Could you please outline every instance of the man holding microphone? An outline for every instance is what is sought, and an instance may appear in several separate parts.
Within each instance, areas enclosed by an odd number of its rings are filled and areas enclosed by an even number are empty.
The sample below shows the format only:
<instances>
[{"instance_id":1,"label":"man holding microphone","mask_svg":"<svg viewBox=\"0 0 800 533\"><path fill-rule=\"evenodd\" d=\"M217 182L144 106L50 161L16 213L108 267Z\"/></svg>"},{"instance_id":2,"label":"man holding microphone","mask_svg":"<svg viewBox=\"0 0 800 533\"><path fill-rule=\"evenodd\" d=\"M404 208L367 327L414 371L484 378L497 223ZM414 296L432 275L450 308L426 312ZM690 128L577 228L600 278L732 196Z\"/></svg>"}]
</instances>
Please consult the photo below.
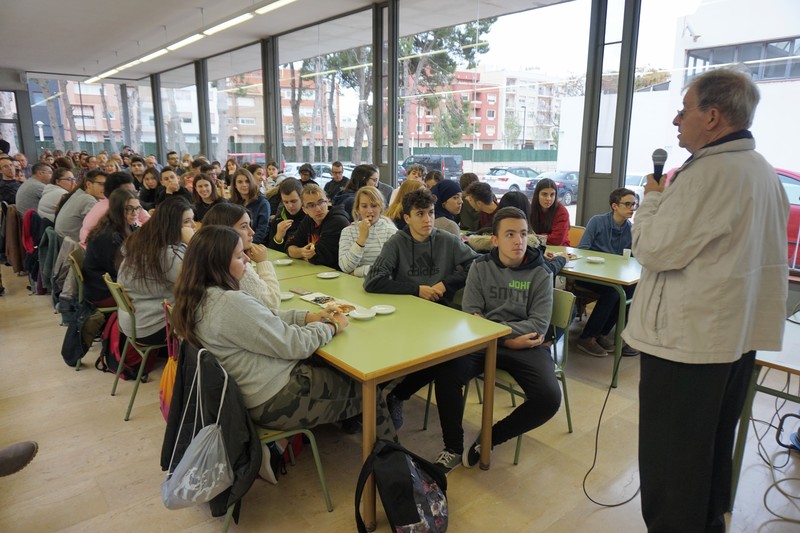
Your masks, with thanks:
<instances>
[{"instance_id":1,"label":"man holding microphone","mask_svg":"<svg viewBox=\"0 0 800 533\"><path fill-rule=\"evenodd\" d=\"M643 268L623 338L641 353L639 460L643 517L650 532L725 532L725 513L731 510L731 477L734 434L754 365L756 350L781 350L788 285L786 230L789 210L788 200L772 166L756 151L750 128L760 96L749 74L730 69L719 69L700 74L689 81L682 107L672 122L678 129L679 144L692 155L675 173L668 189L651 175L633 227L633 252Z\"/></svg>"}]
</instances>

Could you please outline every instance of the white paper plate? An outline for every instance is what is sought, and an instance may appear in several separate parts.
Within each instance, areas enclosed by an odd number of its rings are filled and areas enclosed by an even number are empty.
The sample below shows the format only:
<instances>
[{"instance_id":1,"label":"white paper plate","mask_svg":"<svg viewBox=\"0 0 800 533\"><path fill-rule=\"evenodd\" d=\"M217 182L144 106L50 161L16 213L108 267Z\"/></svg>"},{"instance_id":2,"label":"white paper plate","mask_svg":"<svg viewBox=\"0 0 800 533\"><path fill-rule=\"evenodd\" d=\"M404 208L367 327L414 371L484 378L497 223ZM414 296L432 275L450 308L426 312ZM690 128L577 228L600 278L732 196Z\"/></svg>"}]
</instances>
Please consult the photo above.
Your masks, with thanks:
<instances>
[{"instance_id":1,"label":"white paper plate","mask_svg":"<svg viewBox=\"0 0 800 533\"><path fill-rule=\"evenodd\" d=\"M290 292L281 292L280 295L280 300L283 301L289 300L293 298L294 294Z\"/></svg>"},{"instance_id":2,"label":"white paper plate","mask_svg":"<svg viewBox=\"0 0 800 533\"><path fill-rule=\"evenodd\" d=\"M340 276L340 272L322 272L317 274L317 277L323 279L332 279L336 278Z\"/></svg>"},{"instance_id":3,"label":"white paper plate","mask_svg":"<svg viewBox=\"0 0 800 533\"><path fill-rule=\"evenodd\" d=\"M360 320L369 320L373 318L376 314L375 310L363 308L357 308L348 314L350 318Z\"/></svg>"},{"instance_id":4,"label":"white paper plate","mask_svg":"<svg viewBox=\"0 0 800 533\"><path fill-rule=\"evenodd\" d=\"M293 259L279 259L274 261L274 264L280 266L284 266L289 265L293 263Z\"/></svg>"},{"instance_id":5,"label":"white paper plate","mask_svg":"<svg viewBox=\"0 0 800 533\"><path fill-rule=\"evenodd\" d=\"M371 307L371 310L380 315L386 315L396 312L396 307L389 305L376 305Z\"/></svg>"},{"instance_id":6,"label":"white paper plate","mask_svg":"<svg viewBox=\"0 0 800 533\"><path fill-rule=\"evenodd\" d=\"M587 255L586 260L588 263L599 264L605 263L605 259L601 257L593 256L588 256Z\"/></svg>"}]
</instances>

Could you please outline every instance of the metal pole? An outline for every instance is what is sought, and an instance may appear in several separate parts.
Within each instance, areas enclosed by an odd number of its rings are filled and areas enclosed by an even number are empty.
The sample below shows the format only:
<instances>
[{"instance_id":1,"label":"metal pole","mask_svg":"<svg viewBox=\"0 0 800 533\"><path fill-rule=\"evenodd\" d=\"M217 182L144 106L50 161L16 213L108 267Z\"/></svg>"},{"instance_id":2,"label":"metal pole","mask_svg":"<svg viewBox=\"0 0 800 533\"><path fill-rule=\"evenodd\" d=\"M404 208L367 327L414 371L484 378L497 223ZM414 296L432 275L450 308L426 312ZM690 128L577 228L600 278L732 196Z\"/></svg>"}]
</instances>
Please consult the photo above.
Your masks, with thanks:
<instances>
[{"instance_id":1,"label":"metal pole","mask_svg":"<svg viewBox=\"0 0 800 533\"><path fill-rule=\"evenodd\" d=\"M527 109L525 105L521 106L521 107L523 111L523 125L522 140L522 144L521 149L523 149L524 151L525 145L526 127Z\"/></svg>"}]
</instances>

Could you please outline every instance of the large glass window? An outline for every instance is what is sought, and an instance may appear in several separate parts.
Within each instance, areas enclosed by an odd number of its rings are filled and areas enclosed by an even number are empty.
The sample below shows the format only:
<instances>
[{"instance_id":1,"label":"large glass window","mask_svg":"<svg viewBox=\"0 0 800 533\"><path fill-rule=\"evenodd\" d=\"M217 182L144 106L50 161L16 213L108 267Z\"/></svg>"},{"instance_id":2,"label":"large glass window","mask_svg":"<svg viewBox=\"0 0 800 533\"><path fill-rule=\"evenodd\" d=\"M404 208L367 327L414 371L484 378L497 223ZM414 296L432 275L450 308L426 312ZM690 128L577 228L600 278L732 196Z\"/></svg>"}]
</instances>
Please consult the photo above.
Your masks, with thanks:
<instances>
[{"instance_id":1,"label":"large glass window","mask_svg":"<svg viewBox=\"0 0 800 533\"><path fill-rule=\"evenodd\" d=\"M8 143L9 147L1 146L0 151L7 151L11 155L15 154L20 151L20 146L18 124L18 114L16 100L14 93L10 91L0 91L0 138L4 141Z\"/></svg>"},{"instance_id":2,"label":"large glass window","mask_svg":"<svg viewBox=\"0 0 800 533\"><path fill-rule=\"evenodd\" d=\"M279 78L282 114L283 156L287 162L331 162L337 160L354 163L371 162L372 140L373 73L371 44L372 34L372 15L369 10L285 35L279 38ZM287 175L295 172L297 167L286 164Z\"/></svg>"},{"instance_id":3,"label":"large glass window","mask_svg":"<svg viewBox=\"0 0 800 533\"><path fill-rule=\"evenodd\" d=\"M265 128L263 112L264 108L262 75L259 43L235 51L210 58L207 63L211 137L210 159L223 162L229 158L235 158L241 163L257 162L263 165L266 159L264 134Z\"/></svg>"},{"instance_id":4,"label":"large glass window","mask_svg":"<svg viewBox=\"0 0 800 533\"><path fill-rule=\"evenodd\" d=\"M155 130L155 122L152 89L148 79L144 79L137 82L129 82L126 86L127 94L128 116L126 136L132 149L138 153L147 155L156 154L157 148Z\"/></svg>"},{"instance_id":5,"label":"large glass window","mask_svg":"<svg viewBox=\"0 0 800 533\"><path fill-rule=\"evenodd\" d=\"M182 154L198 155L200 147L200 139L197 92L195 82L195 72L194 65L190 64L161 74L160 78L161 86L161 103L164 120L165 142L166 151L175 151Z\"/></svg>"}]
</instances>

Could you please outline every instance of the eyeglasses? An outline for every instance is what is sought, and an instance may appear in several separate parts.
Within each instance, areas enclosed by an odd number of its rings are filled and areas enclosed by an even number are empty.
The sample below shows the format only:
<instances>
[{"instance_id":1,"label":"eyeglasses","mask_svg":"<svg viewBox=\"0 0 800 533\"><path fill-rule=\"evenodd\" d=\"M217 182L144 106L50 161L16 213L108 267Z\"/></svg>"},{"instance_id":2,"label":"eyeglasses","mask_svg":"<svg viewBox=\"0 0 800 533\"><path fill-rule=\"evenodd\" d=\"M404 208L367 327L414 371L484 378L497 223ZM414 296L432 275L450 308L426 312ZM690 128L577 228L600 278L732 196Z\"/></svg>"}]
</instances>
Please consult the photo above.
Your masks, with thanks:
<instances>
[{"instance_id":1,"label":"eyeglasses","mask_svg":"<svg viewBox=\"0 0 800 533\"><path fill-rule=\"evenodd\" d=\"M125 206L125 208L124 208L126 213L134 213L138 212L142 210L142 206Z\"/></svg>"},{"instance_id":2,"label":"eyeglasses","mask_svg":"<svg viewBox=\"0 0 800 533\"><path fill-rule=\"evenodd\" d=\"M683 120L686 114L690 111L697 109L701 109L707 106L699 105L692 107L688 108L680 109L676 111L676 114L679 119Z\"/></svg>"},{"instance_id":3,"label":"eyeglasses","mask_svg":"<svg viewBox=\"0 0 800 533\"><path fill-rule=\"evenodd\" d=\"M634 202L621 202L618 204L627 207L625 208L633 209L637 209L638 207L638 203Z\"/></svg>"},{"instance_id":4,"label":"eyeglasses","mask_svg":"<svg viewBox=\"0 0 800 533\"><path fill-rule=\"evenodd\" d=\"M327 199L322 199L317 202L304 204L304 208L310 210L312 210L316 208L320 208L326 205L327 205L328 201Z\"/></svg>"},{"instance_id":5,"label":"eyeglasses","mask_svg":"<svg viewBox=\"0 0 800 533\"><path fill-rule=\"evenodd\" d=\"M59 178L56 180L60 181L64 181L75 182L77 181L77 179L73 177L74 178Z\"/></svg>"}]
</instances>

